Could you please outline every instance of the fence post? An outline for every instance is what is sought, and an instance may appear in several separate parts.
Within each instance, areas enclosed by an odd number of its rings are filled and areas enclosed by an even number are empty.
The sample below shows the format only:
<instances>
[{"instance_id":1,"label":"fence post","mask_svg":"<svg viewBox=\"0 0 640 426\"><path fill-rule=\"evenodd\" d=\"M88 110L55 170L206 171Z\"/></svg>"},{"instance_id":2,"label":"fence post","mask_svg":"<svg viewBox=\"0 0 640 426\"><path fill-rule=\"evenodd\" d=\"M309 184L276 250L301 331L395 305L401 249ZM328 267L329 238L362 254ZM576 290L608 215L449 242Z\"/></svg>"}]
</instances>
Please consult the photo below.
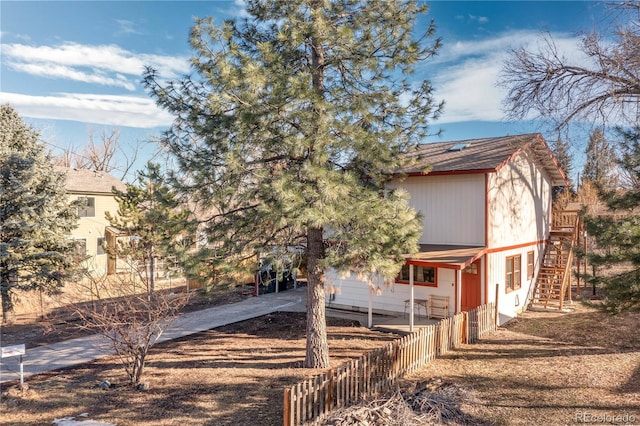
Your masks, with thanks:
<instances>
[{"instance_id":1,"label":"fence post","mask_svg":"<svg viewBox=\"0 0 640 426\"><path fill-rule=\"evenodd\" d=\"M465 344L469 343L468 342L468 312L464 312L463 314L463 318L462 333L463 333L462 338L462 342Z\"/></svg>"},{"instance_id":2,"label":"fence post","mask_svg":"<svg viewBox=\"0 0 640 426\"><path fill-rule=\"evenodd\" d=\"M289 388L285 388L284 397L284 402L283 406L284 412L283 420L284 418L283 425L286 426L290 426L292 425L291 418L291 403L290 405L291 389Z\"/></svg>"}]
</instances>

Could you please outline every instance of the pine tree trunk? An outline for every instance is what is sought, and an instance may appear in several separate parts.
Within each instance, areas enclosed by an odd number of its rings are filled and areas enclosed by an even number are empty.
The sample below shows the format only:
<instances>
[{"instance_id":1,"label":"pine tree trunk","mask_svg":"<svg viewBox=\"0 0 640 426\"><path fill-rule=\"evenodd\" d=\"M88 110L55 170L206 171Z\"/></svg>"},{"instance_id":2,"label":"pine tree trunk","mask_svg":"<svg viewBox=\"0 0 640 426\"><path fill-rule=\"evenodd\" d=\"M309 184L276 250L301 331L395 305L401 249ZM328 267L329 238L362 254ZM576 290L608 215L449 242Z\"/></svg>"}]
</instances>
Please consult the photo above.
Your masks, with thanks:
<instances>
[{"instance_id":1,"label":"pine tree trunk","mask_svg":"<svg viewBox=\"0 0 640 426\"><path fill-rule=\"evenodd\" d=\"M329 353L327 337L325 309L325 296L323 275L323 271L319 265L319 260L323 258L324 254L323 237L323 230L320 228L313 228L308 230L307 240L308 248L308 258L307 262L308 272L307 303L307 315L306 332L307 336L306 345L306 357L304 363L304 368L329 368Z\"/></svg>"},{"instance_id":2,"label":"pine tree trunk","mask_svg":"<svg viewBox=\"0 0 640 426\"><path fill-rule=\"evenodd\" d=\"M307 320L306 329L307 337L304 367L309 368L329 368L329 354L327 338L325 308L324 273L318 262L324 258L323 228L309 228L307 232L307 262L308 272L307 305ZM311 5L315 34L312 38L311 60L312 64L312 79L311 83L319 98L324 98L324 47L318 36L321 31L321 26L316 19L316 15L320 13L323 1L317 0ZM326 113L321 102L314 107L319 124ZM312 164L315 162L313 148L309 156L309 160Z\"/></svg>"},{"instance_id":3,"label":"pine tree trunk","mask_svg":"<svg viewBox=\"0 0 640 426\"><path fill-rule=\"evenodd\" d=\"M0 271L2 272L0 275L0 288L2 311L2 323L6 325L11 324L15 321L15 312L13 302L11 296L11 288L17 284L17 273L11 266L9 262L4 261L0 265Z\"/></svg>"},{"instance_id":4,"label":"pine tree trunk","mask_svg":"<svg viewBox=\"0 0 640 426\"><path fill-rule=\"evenodd\" d=\"M11 324L15 321L15 314L14 307L9 290L7 282L7 288L3 284L1 293L2 305L2 323L6 325Z\"/></svg>"}]
</instances>

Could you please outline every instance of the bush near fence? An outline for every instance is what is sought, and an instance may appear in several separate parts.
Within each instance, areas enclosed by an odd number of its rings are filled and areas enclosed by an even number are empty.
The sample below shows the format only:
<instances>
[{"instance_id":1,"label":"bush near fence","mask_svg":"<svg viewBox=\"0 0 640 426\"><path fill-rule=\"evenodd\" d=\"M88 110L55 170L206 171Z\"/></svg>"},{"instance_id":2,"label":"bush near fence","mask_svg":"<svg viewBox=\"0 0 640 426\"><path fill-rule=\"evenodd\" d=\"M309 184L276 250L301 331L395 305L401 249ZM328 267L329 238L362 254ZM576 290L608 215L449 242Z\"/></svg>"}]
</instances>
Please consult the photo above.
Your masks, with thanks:
<instances>
[{"instance_id":1,"label":"bush near fence","mask_svg":"<svg viewBox=\"0 0 640 426\"><path fill-rule=\"evenodd\" d=\"M463 312L442 320L435 324L420 328L415 332L405 336L349 362L285 389L284 394L284 425L289 426L313 423L325 414L335 409L346 407L368 397L382 393L392 388L400 378L415 371L436 357L444 354L463 343L474 343L486 334L496 329L495 312L495 305L491 303L467 312Z\"/></svg>"}]
</instances>

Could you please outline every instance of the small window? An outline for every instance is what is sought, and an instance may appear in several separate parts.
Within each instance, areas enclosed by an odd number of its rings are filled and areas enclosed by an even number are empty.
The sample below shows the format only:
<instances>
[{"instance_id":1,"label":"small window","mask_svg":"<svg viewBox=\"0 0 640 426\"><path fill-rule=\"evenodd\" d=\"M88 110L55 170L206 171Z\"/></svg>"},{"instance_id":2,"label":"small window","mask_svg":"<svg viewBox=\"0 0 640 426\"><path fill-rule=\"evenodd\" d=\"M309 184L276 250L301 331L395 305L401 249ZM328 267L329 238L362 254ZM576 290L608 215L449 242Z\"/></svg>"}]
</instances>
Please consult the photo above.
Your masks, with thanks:
<instances>
[{"instance_id":1,"label":"small window","mask_svg":"<svg viewBox=\"0 0 640 426\"><path fill-rule=\"evenodd\" d=\"M508 292L513 291L521 288L521 255L514 256L508 257L506 258L505 291Z\"/></svg>"},{"instance_id":2,"label":"small window","mask_svg":"<svg viewBox=\"0 0 640 426\"><path fill-rule=\"evenodd\" d=\"M95 217L95 197L78 197L78 217Z\"/></svg>"},{"instance_id":3,"label":"small window","mask_svg":"<svg viewBox=\"0 0 640 426\"><path fill-rule=\"evenodd\" d=\"M532 279L534 275L534 265L535 261L534 256L534 251L529 251L527 254L527 279Z\"/></svg>"},{"instance_id":4,"label":"small window","mask_svg":"<svg viewBox=\"0 0 640 426\"><path fill-rule=\"evenodd\" d=\"M96 255L102 255L106 254L105 249L105 238L103 237L98 237L97 240Z\"/></svg>"},{"instance_id":5,"label":"small window","mask_svg":"<svg viewBox=\"0 0 640 426\"><path fill-rule=\"evenodd\" d=\"M477 275L478 273L478 267L477 263L473 263L469 265L462 271L462 273L469 274Z\"/></svg>"},{"instance_id":6,"label":"small window","mask_svg":"<svg viewBox=\"0 0 640 426\"><path fill-rule=\"evenodd\" d=\"M435 287L437 286L436 275L436 268L432 267L426 266L413 265L414 269L414 284L417 285L431 286ZM397 277L396 282L403 284L409 284L409 265L405 264L403 266L399 276Z\"/></svg>"},{"instance_id":7,"label":"small window","mask_svg":"<svg viewBox=\"0 0 640 426\"><path fill-rule=\"evenodd\" d=\"M75 263L80 263L86 259L87 255L87 250L86 239L73 239L74 251L73 256Z\"/></svg>"}]
</instances>

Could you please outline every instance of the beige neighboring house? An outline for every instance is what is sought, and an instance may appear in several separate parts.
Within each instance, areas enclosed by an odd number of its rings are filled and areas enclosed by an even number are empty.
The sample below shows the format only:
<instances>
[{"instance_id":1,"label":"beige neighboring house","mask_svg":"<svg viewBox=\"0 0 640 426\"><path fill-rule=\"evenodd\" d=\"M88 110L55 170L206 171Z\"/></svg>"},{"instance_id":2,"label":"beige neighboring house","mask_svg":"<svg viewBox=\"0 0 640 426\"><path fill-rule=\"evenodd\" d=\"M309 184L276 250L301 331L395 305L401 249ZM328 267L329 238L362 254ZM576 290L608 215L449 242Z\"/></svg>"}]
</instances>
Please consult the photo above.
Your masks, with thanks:
<instances>
[{"instance_id":1,"label":"beige neighboring house","mask_svg":"<svg viewBox=\"0 0 640 426\"><path fill-rule=\"evenodd\" d=\"M66 188L70 201L80 201L78 209L78 227L72 231L71 238L77 242L79 256L89 256L85 263L90 271L100 275L107 274L114 274L116 270L116 259L109 256L104 249L105 245L114 247L118 231L109 225L104 213L109 212L113 215L117 214L118 204L112 192L113 188L125 190L126 186L123 182L105 172L64 168L57 168L66 174Z\"/></svg>"}]
</instances>

